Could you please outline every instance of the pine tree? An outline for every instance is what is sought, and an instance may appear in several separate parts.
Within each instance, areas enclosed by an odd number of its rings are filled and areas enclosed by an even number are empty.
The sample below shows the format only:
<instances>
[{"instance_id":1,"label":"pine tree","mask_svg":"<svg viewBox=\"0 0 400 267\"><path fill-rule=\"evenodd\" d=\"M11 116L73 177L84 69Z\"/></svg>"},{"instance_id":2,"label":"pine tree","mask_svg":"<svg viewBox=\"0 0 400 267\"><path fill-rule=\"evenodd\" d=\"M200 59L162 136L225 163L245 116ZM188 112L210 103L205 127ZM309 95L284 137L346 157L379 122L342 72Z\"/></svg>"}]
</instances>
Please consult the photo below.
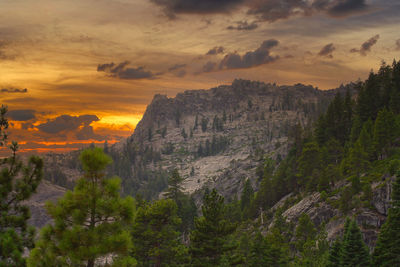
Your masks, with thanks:
<instances>
[{"instance_id":1,"label":"pine tree","mask_svg":"<svg viewBox=\"0 0 400 267\"><path fill-rule=\"evenodd\" d=\"M191 242L190 249L192 257L192 264L195 266L216 266L218 265L223 254L228 251L234 249L228 245L227 239L235 230L236 226L225 219L225 211L224 198L214 189L209 193L205 193L203 201L202 212L203 216L195 220L195 225L194 229L191 233L190 238Z\"/></svg>"},{"instance_id":2,"label":"pine tree","mask_svg":"<svg viewBox=\"0 0 400 267\"><path fill-rule=\"evenodd\" d=\"M340 266L341 252L341 246L342 244L340 238L336 239L329 251L329 253L328 262L326 267L338 267Z\"/></svg>"},{"instance_id":3,"label":"pine tree","mask_svg":"<svg viewBox=\"0 0 400 267\"><path fill-rule=\"evenodd\" d=\"M400 266L400 172L398 172L396 180L393 184L392 195L392 206L389 210L388 216L386 221L381 229L375 249L373 255L374 266Z\"/></svg>"},{"instance_id":4,"label":"pine tree","mask_svg":"<svg viewBox=\"0 0 400 267\"><path fill-rule=\"evenodd\" d=\"M59 199L56 204L49 202L46 207L49 214L55 222L43 228L39 239L36 243L36 248L31 252L28 262L28 266L82 266L93 267L98 260L111 258L115 266L130 266L135 265L135 260L128 255L132 245L129 229L133 219L133 201L132 197L120 198L120 179L116 177L112 178L105 178L105 168L111 162L111 158L105 154L101 148L91 148L83 151L80 156L83 168L85 172L84 177L78 180L73 191L67 191L63 198Z\"/></svg>"},{"instance_id":5,"label":"pine tree","mask_svg":"<svg viewBox=\"0 0 400 267\"><path fill-rule=\"evenodd\" d=\"M177 202L179 198L182 194L182 187L181 183L183 182L183 178L179 175L179 173L177 169L174 169L169 179L168 180L168 187L167 191L165 195L166 197L172 199L176 202Z\"/></svg>"},{"instance_id":6,"label":"pine tree","mask_svg":"<svg viewBox=\"0 0 400 267\"><path fill-rule=\"evenodd\" d=\"M388 109L384 109L379 112L375 122L373 139L376 153L379 155L379 158L385 157L389 155L389 150L394 140L395 136L395 121L394 116L392 112L387 110Z\"/></svg>"},{"instance_id":7,"label":"pine tree","mask_svg":"<svg viewBox=\"0 0 400 267\"><path fill-rule=\"evenodd\" d=\"M342 246L341 257L341 266L356 266L365 267L370 266L370 257L368 249L363 240L361 232L355 221L351 221L350 226L349 224L348 229L345 233Z\"/></svg>"},{"instance_id":8,"label":"pine tree","mask_svg":"<svg viewBox=\"0 0 400 267\"><path fill-rule=\"evenodd\" d=\"M248 258L248 263L250 267L268 266L267 249L268 249L266 241L259 231L257 232L253 242L251 243L249 259Z\"/></svg>"},{"instance_id":9,"label":"pine tree","mask_svg":"<svg viewBox=\"0 0 400 267\"><path fill-rule=\"evenodd\" d=\"M169 200L163 199L155 202L151 204L140 207L137 211L132 229L133 249L133 256L138 262L138 266L177 266L187 261L188 257L187 250L183 244L181 244L179 239L180 233L176 230L181 223L181 219L177 215L177 205L173 200L167 199Z\"/></svg>"},{"instance_id":10,"label":"pine tree","mask_svg":"<svg viewBox=\"0 0 400 267\"><path fill-rule=\"evenodd\" d=\"M252 187L251 183L249 179L246 179L243 190L241 196L241 208L242 212L249 207L251 202L253 199L254 195L254 191Z\"/></svg>"},{"instance_id":11,"label":"pine tree","mask_svg":"<svg viewBox=\"0 0 400 267\"><path fill-rule=\"evenodd\" d=\"M10 157L0 159L0 165L1 169L0 176L0 266L13 266L17 267L26 265L23 255L25 248L32 248L35 231L33 227L28 227L27 222L30 217L30 212L28 207L25 203L36 190L42 178L43 166L43 161L36 156L30 157L26 166L17 155L18 145L16 142L12 142L11 148L12 154ZM6 107L2 106L0 110L0 146L5 146L7 139L7 133L5 132L8 127L8 121L5 116L7 111Z\"/></svg>"},{"instance_id":12,"label":"pine tree","mask_svg":"<svg viewBox=\"0 0 400 267\"><path fill-rule=\"evenodd\" d=\"M302 252L304 248L304 245L310 240L314 240L316 236L316 231L314 223L311 221L309 216L305 213L304 213L300 216L298 224L295 234L296 242L296 246L299 251Z\"/></svg>"}]
</instances>

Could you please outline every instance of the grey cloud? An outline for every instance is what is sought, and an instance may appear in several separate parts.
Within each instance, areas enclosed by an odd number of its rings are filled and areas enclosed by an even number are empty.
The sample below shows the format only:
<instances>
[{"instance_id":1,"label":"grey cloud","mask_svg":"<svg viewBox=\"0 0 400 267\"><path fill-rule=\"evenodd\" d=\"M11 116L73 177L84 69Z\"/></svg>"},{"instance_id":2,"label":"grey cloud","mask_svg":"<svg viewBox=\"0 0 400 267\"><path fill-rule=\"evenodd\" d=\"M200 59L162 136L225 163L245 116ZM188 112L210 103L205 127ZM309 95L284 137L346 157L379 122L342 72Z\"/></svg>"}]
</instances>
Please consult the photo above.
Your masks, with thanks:
<instances>
[{"instance_id":1,"label":"grey cloud","mask_svg":"<svg viewBox=\"0 0 400 267\"><path fill-rule=\"evenodd\" d=\"M308 0L149 0L164 9L165 14L171 18L175 18L179 14L203 14L228 13L237 8L248 8L248 14L257 16L262 21L274 22L281 19L285 19L295 15L303 15L307 16L312 15L318 12L323 12L333 17L342 17L358 13L369 9L366 0L316 0L312 1ZM256 28L258 24L253 24L233 26L227 28L232 29L247 30Z\"/></svg>"},{"instance_id":2,"label":"grey cloud","mask_svg":"<svg viewBox=\"0 0 400 267\"><path fill-rule=\"evenodd\" d=\"M92 139L100 141L105 139L104 138L104 137L100 135L94 133L93 128L93 127L89 125L86 125L82 127L75 135L78 140L87 140Z\"/></svg>"},{"instance_id":3,"label":"grey cloud","mask_svg":"<svg viewBox=\"0 0 400 267\"><path fill-rule=\"evenodd\" d=\"M8 117L12 120L19 121L28 121L36 118L35 113L35 112L36 111L27 109L25 110L11 110L6 113Z\"/></svg>"},{"instance_id":4,"label":"grey cloud","mask_svg":"<svg viewBox=\"0 0 400 267\"><path fill-rule=\"evenodd\" d=\"M125 61L119 64L112 63L100 64L99 64L97 68L98 73L99 72L104 72L109 73L111 77L114 77L122 79L150 79L154 78L156 74L154 74L150 71L145 70L144 67L140 66L141 67L133 68L127 67L130 63L129 61Z\"/></svg>"},{"instance_id":5,"label":"grey cloud","mask_svg":"<svg viewBox=\"0 0 400 267\"><path fill-rule=\"evenodd\" d=\"M187 73L187 72L184 68L188 67L187 66L187 64L175 64L175 65L169 68L168 71L172 73L177 77L184 77Z\"/></svg>"},{"instance_id":6,"label":"grey cloud","mask_svg":"<svg viewBox=\"0 0 400 267\"><path fill-rule=\"evenodd\" d=\"M400 48L400 39L399 39L397 40L396 41L396 50L398 50L399 52Z\"/></svg>"},{"instance_id":7,"label":"grey cloud","mask_svg":"<svg viewBox=\"0 0 400 267\"><path fill-rule=\"evenodd\" d=\"M366 4L366 0L317 0L313 1L295 0L259 0L261 1L252 0L249 2L250 8L247 13L258 16L262 21L274 22L281 19L285 19L295 15L309 16L319 12L324 12L333 17L341 17L350 15L365 11L368 9L368 5Z\"/></svg>"},{"instance_id":8,"label":"grey cloud","mask_svg":"<svg viewBox=\"0 0 400 267\"><path fill-rule=\"evenodd\" d=\"M255 22L248 23L248 21L240 21L235 24L237 24L236 26L232 26L232 25L227 27L228 30L233 30L246 31L253 30L257 28L258 28L258 24Z\"/></svg>"},{"instance_id":9,"label":"grey cloud","mask_svg":"<svg viewBox=\"0 0 400 267\"><path fill-rule=\"evenodd\" d=\"M244 0L149 0L164 9L165 14L171 18L173 18L178 14L203 14L228 13L228 12L246 2Z\"/></svg>"},{"instance_id":10,"label":"grey cloud","mask_svg":"<svg viewBox=\"0 0 400 267\"><path fill-rule=\"evenodd\" d=\"M175 65L169 68L168 71L171 71L169 72L174 71L180 69L181 69L187 66L187 64L175 64Z\"/></svg>"},{"instance_id":11,"label":"grey cloud","mask_svg":"<svg viewBox=\"0 0 400 267\"><path fill-rule=\"evenodd\" d=\"M254 51L250 51L242 56L236 53L231 53L225 56L223 60L219 63L219 69L230 69L245 68L249 68L273 62L280 58L277 56L271 56L270 51L273 47L276 47L279 43L276 39L271 39L263 42L259 48Z\"/></svg>"},{"instance_id":12,"label":"grey cloud","mask_svg":"<svg viewBox=\"0 0 400 267\"><path fill-rule=\"evenodd\" d=\"M359 53L364 56L366 56L369 51L370 53L372 46L374 46L375 45L380 37L380 35L379 34L372 37L368 40L363 43L359 49L354 48L350 50L350 52L355 53Z\"/></svg>"},{"instance_id":13,"label":"grey cloud","mask_svg":"<svg viewBox=\"0 0 400 267\"><path fill-rule=\"evenodd\" d=\"M337 48L335 48L333 43L332 43L325 45L320 51L318 54L319 56L323 56L331 58L333 58L333 54L332 56L333 51Z\"/></svg>"},{"instance_id":14,"label":"grey cloud","mask_svg":"<svg viewBox=\"0 0 400 267\"><path fill-rule=\"evenodd\" d=\"M40 131L51 134L57 134L64 131L74 131L78 129L79 127L83 126L83 128L89 126L92 122L97 121L100 119L95 115L83 115L79 116L61 115L52 120L49 120L48 122L38 125L37 127Z\"/></svg>"},{"instance_id":15,"label":"grey cloud","mask_svg":"<svg viewBox=\"0 0 400 267\"><path fill-rule=\"evenodd\" d=\"M28 89L26 88L22 89L14 88L2 88L0 91L0 92L5 93L27 93L28 91Z\"/></svg>"},{"instance_id":16,"label":"grey cloud","mask_svg":"<svg viewBox=\"0 0 400 267\"><path fill-rule=\"evenodd\" d=\"M203 66L203 72L210 72L216 70L217 63L209 61Z\"/></svg>"},{"instance_id":17,"label":"grey cloud","mask_svg":"<svg viewBox=\"0 0 400 267\"><path fill-rule=\"evenodd\" d=\"M224 53L225 50L224 47L221 46L217 46L209 50L206 54L207 55L215 55Z\"/></svg>"},{"instance_id":18,"label":"grey cloud","mask_svg":"<svg viewBox=\"0 0 400 267\"><path fill-rule=\"evenodd\" d=\"M293 15L300 14L308 13L312 10L308 3L302 0L262 0L260 1L253 1L249 10L247 14L255 15L261 20L270 22L274 22L280 19L285 19Z\"/></svg>"},{"instance_id":19,"label":"grey cloud","mask_svg":"<svg viewBox=\"0 0 400 267\"><path fill-rule=\"evenodd\" d=\"M366 4L366 0L340 0L338 1L334 1L336 2L333 6L328 9L328 14L335 17L340 17L350 15L353 13L357 13L368 9L368 5Z\"/></svg>"}]
</instances>

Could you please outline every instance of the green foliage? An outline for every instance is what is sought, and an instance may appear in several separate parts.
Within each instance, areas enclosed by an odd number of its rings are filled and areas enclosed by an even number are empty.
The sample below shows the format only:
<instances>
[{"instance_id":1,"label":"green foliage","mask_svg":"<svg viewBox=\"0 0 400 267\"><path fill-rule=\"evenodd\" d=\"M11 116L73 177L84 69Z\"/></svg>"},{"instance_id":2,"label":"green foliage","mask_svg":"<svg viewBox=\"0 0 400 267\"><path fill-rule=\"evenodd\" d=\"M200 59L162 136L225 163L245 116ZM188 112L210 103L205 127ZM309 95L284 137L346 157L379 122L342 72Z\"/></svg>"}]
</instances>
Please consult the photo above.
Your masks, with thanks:
<instances>
[{"instance_id":1,"label":"green foliage","mask_svg":"<svg viewBox=\"0 0 400 267\"><path fill-rule=\"evenodd\" d=\"M70 265L79 266L83 265L94 266L96 261L105 257L114 259L119 262L135 262L128 254L132 246L130 234L128 229L132 222L134 214L134 206L132 197L120 198L120 179L116 177L112 178L105 178L105 167L111 162L111 158L105 154L101 148L94 148L83 151L80 157L85 173L84 177L78 180L73 191L67 191L64 197L58 200L56 204L49 202L46 206L48 213L55 222L43 228L39 239L29 257L28 266L65 266Z\"/></svg>"},{"instance_id":2,"label":"green foliage","mask_svg":"<svg viewBox=\"0 0 400 267\"><path fill-rule=\"evenodd\" d=\"M296 244L297 249L301 252L303 252L305 248L304 247L307 242L312 241L315 239L317 232L315 226L306 213L304 213L300 216L299 220L298 225L295 232Z\"/></svg>"},{"instance_id":3,"label":"green foliage","mask_svg":"<svg viewBox=\"0 0 400 267\"><path fill-rule=\"evenodd\" d=\"M389 156L389 150L393 143L396 136L396 131L394 114L386 109L382 109L384 110L379 111L375 122L374 129L373 139L376 153L378 154L380 158Z\"/></svg>"},{"instance_id":4,"label":"green foliage","mask_svg":"<svg viewBox=\"0 0 400 267\"><path fill-rule=\"evenodd\" d=\"M33 247L33 240L35 233L35 228L27 226L27 222L30 217L30 212L26 202L36 190L43 176L43 161L39 158L35 156L30 157L27 164L24 164L21 159L17 156L18 144L13 141L10 147L12 152L12 156L0 159L0 254L0 266L25 266L25 258L23 257L24 249ZM5 131L8 127L8 122L5 116L7 111L6 107L2 106L0 110L0 146L6 145L7 135Z\"/></svg>"},{"instance_id":5,"label":"green foliage","mask_svg":"<svg viewBox=\"0 0 400 267\"><path fill-rule=\"evenodd\" d=\"M368 249L363 241L361 232L355 221L352 221L348 227L347 231L345 232L341 249L340 266L370 266L370 257Z\"/></svg>"},{"instance_id":6,"label":"green foliage","mask_svg":"<svg viewBox=\"0 0 400 267\"><path fill-rule=\"evenodd\" d=\"M190 238L191 242L190 246L190 250L192 257L192 264L195 266L217 266L220 262L222 255L228 251L234 249L227 244L228 237L235 231L236 226L225 219L225 209L224 198L218 194L214 188L211 192L204 195L202 210L202 216L196 219L194 229L191 233Z\"/></svg>"},{"instance_id":7,"label":"green foliage","mask_svg":"<svg viewBox=\"0 0 400 267\"><path fill-rule=\"evenodd\" d=\"M165 195L166 197L171 199L177 202L177 201L179 197L182 193L182 188L181 183L183 182L183 178L179 175L179 173L177 169L174 169L171 174L170 178L168 180L168 187L167 191Z\"/></svg>"},{"instance_id":8,"label":"green foliage","mask_svg":"<svg viewBox=\"0 0 400 267\"><path fill-rule=\"evenodd\" d=\"M374 266L400 266L400 172L398 172L396 180L393 184L392 197L392 208L389 209L389 213L386 221L382 227L378 239L373 255L373 260Z\"/></svg>"},{"instance_id":9,"label":"green foliage","mask_svg":"<svg viewBox=\"0 0 400 267\"><path fill-rule=\"evenodd\" d=\"M177 205L172 199L167 200L161 200L143 206L138 208L132 228L133 252L133 256L138 262L138 266L178 266L188 261L188 255L186 247L179 241L180 234L177 230L181 222L177 214Z\"/></svg>"},{"instance_id":10,"label":"green foliage","mask_svg":"<svg viewBox=\"0 0 400 267\"><path fill-rule=\"evenodd\" d=\"M254 192L253 188L249 179L246 179L243 190L241 196L241 209L243 213L247 213L248 208L249 210L250 205L253 200L254 196ZM247 215L244 216L247 217Z\"/></svg>"}]
</instances>

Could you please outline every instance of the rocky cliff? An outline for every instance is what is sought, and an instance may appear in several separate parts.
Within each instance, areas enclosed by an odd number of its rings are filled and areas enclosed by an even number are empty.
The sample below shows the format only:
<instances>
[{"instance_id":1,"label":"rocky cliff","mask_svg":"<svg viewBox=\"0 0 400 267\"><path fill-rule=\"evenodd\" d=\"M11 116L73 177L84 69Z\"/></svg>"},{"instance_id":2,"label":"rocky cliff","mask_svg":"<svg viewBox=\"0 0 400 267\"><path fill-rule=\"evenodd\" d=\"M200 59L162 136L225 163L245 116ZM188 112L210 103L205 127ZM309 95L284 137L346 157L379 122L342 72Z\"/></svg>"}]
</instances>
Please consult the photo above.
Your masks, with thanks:
<instances>
[{"instance_id":1,"label":"rocky cliff","mask_svg":"<svg viewBox=\"0 0 400 267\"><path fill-rule=\"evenodd\" d=\"M140 147L150 147L152 151L160 151L160 158L148 164L148 168L162 168L166 170L177 167L184 178L184 190L189 193L193 193L205 186L210 187L217 187L226 197L231 198L240 192L244 180L249 178L256 187L258 181L255 172L257 161L268 155L275 159L284 158L287 152L288 136L293 126L297 124L311 128L313 120L325 109L335 91L322 91L312 87L299 84L292 86L280 86L244 80L236 80L230 85L226 85L206 90L192 90L177 94L175 98L169 98L164 95L156 95L143 116L134 133L128 141L128 146L131 150Z\"/></svg>"}]
</instances>

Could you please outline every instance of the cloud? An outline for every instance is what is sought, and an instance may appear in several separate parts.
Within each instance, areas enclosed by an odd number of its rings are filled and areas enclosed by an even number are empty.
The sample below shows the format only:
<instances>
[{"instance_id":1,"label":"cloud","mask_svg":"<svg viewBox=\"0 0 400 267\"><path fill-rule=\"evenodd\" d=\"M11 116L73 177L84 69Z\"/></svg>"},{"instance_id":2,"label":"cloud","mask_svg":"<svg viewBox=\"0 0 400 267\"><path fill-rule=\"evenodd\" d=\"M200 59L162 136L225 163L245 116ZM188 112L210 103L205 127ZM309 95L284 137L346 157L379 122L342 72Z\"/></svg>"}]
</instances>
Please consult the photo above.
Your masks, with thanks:
<instances>
[{"instance_id":1,"label":"cloud","mask_svg":"<svg viewBox=\"0 0 400 267\"><path fill-rule=\"evenodd\" d=\"M105 139L104 138L104 137L100 135L94 133L93 128L93 127L89 125L84 125L76 134L76 138L79 140L88 140L92 139L100 141Z\"/></svg>"},{"instance_id":2,"label":"cloud","mask_svg":"<svg viewBox=\"0 0 400 267\"><path fill-rule=\"evenodd\" d=\"M129 61L125 61L121 63L116 65L113 61L112 63L100 64L98 65L97 70L98 72L102 72L109 73L111 77L115 77L121 79L150 79L154 78L156 74L154 74L150 71L145 70L142 66L135 68L131 68L127 67L130 63Z\"/></svg>"},{"instance_id":3,"label":"cloud","mask_svg":"<svg viewBox=\"0 0 400 267\"><path fill-rule=\"evenodd\" d=\"M227 13L236 8L245 2L245 0L149 0L158 6L162 7L166 15L171 18L175 18L177 14L206 14Z\"/></svg>"},{"instance_id":4,"label":"cloud","mask_svg":"<svg viewBox=\"0 0 400 267\"><path fill-rule=\"evenodd\" d=\"M209 61L203 66L203 69L202 67L203 72L210 72L216 70L217 63Z\"/></svg>"},{"instance_id":5,"label":"cloud","mask_svg":"<svg viewBox=\"0 0 400 267\"><path fill-rule=\"evenodd\" d=\"M399 51L400 51L400 39L396 40L396 50Z\"/></svg>"},{"instance_id":6,"label":"cloud","mask_svg":"<svg viewBox=\"0 0 400 267\"><path fill-rule=\"evenodd\" d=\"M364 56L366 56L369 51L370 53L372 46L374 46L375 45L380 37L380 35L378 34L372 37L368 40L363 43L359 49L354 48L349 51L352 53L359 53Z\"/></svg>"},{"instance_id":7,"label":"cloud","mask_svg":"<svg viewBox=\"0 0 400 267\"><path fill-rule=\"evenodd\" d=\"M231 53L225 56L222 60L219 65L219 69L232 69L245 68L249 68L273 62L280 58L277 56L271 56L270 50L275 47L280 43L274 39L270 39L263 42L259 48L254 51L250 51L242 56L236 53Z\"/></svg>"},{"instance_id":8,"label":"cloud","mask_svg":"<svg viewBox=\"0 0 400 267\"><path fill-rule=\"evenodd\" d=\"M336 2L336 3L328 9L328 14L335 17L340 17L350 15L354 13L358 13L364 11L368 9L368 5L366 4L366 0L339 0L334 2Z\"/></svg>"},{"instance_id":9,"label":"cloud","mask_svg":"<svg viewBox=\"0 0 400 267\"><path fill-rule=\"evenodd\" d=\"M206 54L207 55L215 55L224 53L225 49L225 48L221 46L217 46L209 50Z\"/></svg>"},{"instance_id":10,"label":"cloud","mask_svg":"<svg viewBox=\"0 0 400 267\"><path fill-rule=\"evenodd\" d=\"M292 16L298 15L309 16L319 12L323 12L333 17L339 17L348 16L368 10L368 5L366 4L366 0L316 0L312 1L296 0L250 0L249 3L250 9L248 10L248 14L255 15L263 21L274 22L281 19L286 19Z\"/></svg>"},{"instance_id":11,"label":"cloud","mask_svg":"<svg viewBox=\"0 0 400 267\"><path fill-rule=\"evenodd\" d=\"M188 67L187 66L187 64L175 64L175 65L170 67L168 70L168 71L172 73L177 77L184 77L187 73L187 72L184 68Z\"/></svg>"},{"instance_id":12,"label":"cloud","mask_svg":"<svg viewBox=\"0 0 400 267\"><path fill-rule=\"evenodd\" d=\"M51 134L57 134L61 132L68 131L74 131L82 127L84 128L88 126L93 122L100 120L96 115L83 115L79 116L61 115L52 120L50 120L37 126L40 131Z\"/></svg>"},{"instance_id":13,"label":"cloud","mask_svg":"<svg viewBox=\"0 0 400 267\"><path fill-rule=\"evenodd\" d=\"M274 22L280 19L285 19L291 16L299 14L303 14L311 12L311 8L307 2L302 0L263 0L259 1L252 1L254 2L249 9L248 14L255 15L261 20L270 22Z\"/></svg>"},{"instance_id":14,"label":"cloud","mask_svg":"<svg viewBox=\"0 0 400 267\"><path fill-rule=\"evenodd\" d=\"M334 43L331 43L326 45L320 50L321 51L317 54L320 56L324 56L329 58L333 58L332 52L336 49L333 44Z\"/></svg>"},{"instance_id":15,"label":"cloud","mask_svg":"<svg viewBox=\"0 0 400 267\"><path fill-rule=\"evenodd\" d=\"M22 89L14 88L2 88L0 91L0 92L5 93L27 93L28 91L28 89L26 88Z\"/></svg>"},{"instance_id":16,"label":"cloud","mask_svg":"<svg viewBox=\"0 0 400 267\"><path fill-rule=\"evenodd\" d=\"M26 109L22 110L11 110L6 113L8 117L12 120L19 121L28 121L36 118L34 110Z\"/></svg>"},{"instance_id":17,"label":"cloud","mask_svg":"<svg viewBox=\"0 0 400 267\"><path fill-rule=\"evenodd\" d=\"M256 22L248 23L248 21L240 21L235 23L237 24L236 26L232 26L232 25L227 27L228 30L233 30L246 31L253 30L257 28L258 28L258 24Z\"/></svg>"},{"instance_id":18,"label":"cloud","mask_svg":"<svg viewBox=\"0 0 400 267\"><path fill-rule=\"evenodd\" d=\"M175 65L169 68L168 71L171 71L169 72L184 68L188 65L186 64L175 64Z\"/></svg>"}]
</instances>

